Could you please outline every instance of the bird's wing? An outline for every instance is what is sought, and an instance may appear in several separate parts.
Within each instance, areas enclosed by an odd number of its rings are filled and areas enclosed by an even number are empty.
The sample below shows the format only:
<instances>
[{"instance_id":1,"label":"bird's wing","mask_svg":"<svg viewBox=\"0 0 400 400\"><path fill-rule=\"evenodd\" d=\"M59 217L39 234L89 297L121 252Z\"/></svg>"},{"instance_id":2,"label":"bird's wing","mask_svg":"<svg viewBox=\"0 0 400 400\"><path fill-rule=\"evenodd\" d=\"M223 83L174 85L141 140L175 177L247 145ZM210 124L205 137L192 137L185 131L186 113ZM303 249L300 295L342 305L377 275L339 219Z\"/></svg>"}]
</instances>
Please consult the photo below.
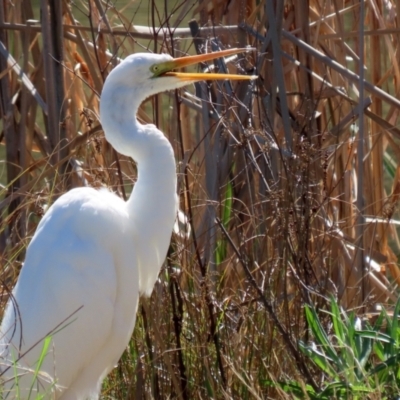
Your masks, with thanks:
<instances>
[{"instance_id":1,"label":"bird's wing","mask_svg":"<svg viewBox=\"0 0 400 400\"><path fill-rule=\"evenodd\" d=\"M52 339L41 370L58 379L60 385L69 386L112 341L114 320L118 314L118 286L120 279L118 272L120 262L119 249L113 249L113 241L121 234L119 220L123 217L112 214L112 210L106 208L107 214L103 215L102 208L90 201L85 202L65 202L52 207L39 227L28 249L26 260L16 287L13 293L18 312L10 301L2 326L3 343L9 340L13 331L12 344L16 354L19 347L24 354L22 365L34 368L40 357L46 335L52 334ZM63 360L61 365L57 363L57 359Z\"/></svg>"}]
</instances>

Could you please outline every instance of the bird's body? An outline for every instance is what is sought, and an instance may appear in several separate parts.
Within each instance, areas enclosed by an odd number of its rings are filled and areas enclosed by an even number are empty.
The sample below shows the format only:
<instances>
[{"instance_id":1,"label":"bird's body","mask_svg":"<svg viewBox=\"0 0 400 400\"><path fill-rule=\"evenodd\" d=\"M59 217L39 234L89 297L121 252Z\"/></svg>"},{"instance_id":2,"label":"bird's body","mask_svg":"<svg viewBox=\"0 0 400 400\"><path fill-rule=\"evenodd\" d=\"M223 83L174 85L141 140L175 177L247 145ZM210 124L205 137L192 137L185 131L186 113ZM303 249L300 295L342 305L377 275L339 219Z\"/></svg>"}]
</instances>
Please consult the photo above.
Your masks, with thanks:
<instances>
[{"instance_id":1,"label":"bird's body","mask_svg":"<svg viewBox=\"0 0 400 400\"><path fill-rule=\"evenodd\" d=\"M34 375L30 370L34 370L42 350L44 336L56 330L41 369L52 377L56 377L63 399L77 399L82 392L86 395L96 394L101 380L109 371L110 364L101 361L112 359L117 362L133 328L138 298L138 270L129 268L135 263L134 234L130 226L126 204L113 194L88 188L78 188L70 191L56 202L42 220L28 249L25 264L13 294L22 320L22 326L14 312L14 305L10 303L2 325L3 345L11 339L12 345L8 350L13 353L10 361L17 358L20 344L22 353L38 344L19 360L19 385L23 390L19 397L27 400ZM52 380L45 376L37 378L40 392L52 393ZM12 387L15 372L12 367L5 375L11 382L5 388L16 394L16 387ZM35 384L32 397L36 395ZM87 369L88 364L96 367ZM101 318L97 317L101 310ZM124 252L119 251L125 246Z\"/></svg>"},{"instance_id":2,"label":"bird's body","mask_svg":"<svg viewBox=\"0 0 400 400\"><path fill-rule=\"evenodd\" d=\"M27 250L26 259L12 297L7 306L0 331L1 370L5 381L3 397L27 399L40 394L49 399L76 400L98 397L102 380L118 361L132 334L140 294L150 295L167 252L177 210L176 177L174 154L170 143L154 125L141 125L136 118L136 111L142 101L150 95L186 85L191 81L205 78L190 79L157 72L159 67L169 67L177 61L166 55L136 54L129 57L109 74L102 93L100 116L107 140L121 153L133 158L138 164L138 180L127 202L105 189L99 191L89 188L73 189L59 198L45 214ZM45 342L48 346L44 359L38 365ZM51 341L43 341L50 334ZM35 369L41 370L35 377Z\"/></svg>"}]
</instances>

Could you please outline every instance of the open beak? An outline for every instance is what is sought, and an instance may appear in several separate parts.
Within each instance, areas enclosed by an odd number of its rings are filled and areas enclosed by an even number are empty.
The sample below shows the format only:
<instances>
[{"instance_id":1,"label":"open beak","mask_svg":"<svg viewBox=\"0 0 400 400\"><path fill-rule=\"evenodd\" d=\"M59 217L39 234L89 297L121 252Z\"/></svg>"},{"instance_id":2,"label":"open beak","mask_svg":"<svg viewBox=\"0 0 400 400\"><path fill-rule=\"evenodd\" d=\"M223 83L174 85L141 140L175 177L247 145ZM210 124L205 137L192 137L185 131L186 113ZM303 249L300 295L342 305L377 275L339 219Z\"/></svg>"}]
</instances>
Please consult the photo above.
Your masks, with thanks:
<instances>
[{"instance_id":1,"label":"open beak","mask_svg":"<svg viewBox=\"0 0 400 400\"><path fill-rule=\"evenodd\" d=\"M240 53L247 52L253 49L245 48L235 48L219 51L217 52L177 58L163 64L161 69L157 75L160 77L166 76L175 77L184 81L218 80L252 80L257 79L258 75L240 75L234 74L212 73L205 73L175 72L173 70L204 62L211 61L217 58L229 56Z\"/></svg>"}]
</instances>

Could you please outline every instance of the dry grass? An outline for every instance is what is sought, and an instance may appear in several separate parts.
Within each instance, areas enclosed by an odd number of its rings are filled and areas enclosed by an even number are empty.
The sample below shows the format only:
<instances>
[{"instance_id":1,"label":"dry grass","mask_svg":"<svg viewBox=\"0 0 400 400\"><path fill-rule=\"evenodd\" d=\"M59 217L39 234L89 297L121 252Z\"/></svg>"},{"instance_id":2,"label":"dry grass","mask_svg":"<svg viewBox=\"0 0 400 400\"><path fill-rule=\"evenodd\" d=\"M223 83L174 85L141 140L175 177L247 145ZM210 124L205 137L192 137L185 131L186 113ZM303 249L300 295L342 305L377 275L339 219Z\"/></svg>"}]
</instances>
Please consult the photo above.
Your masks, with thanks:
<instances>
[{"instance_id":1,"label":"dry grass","mask_svg":"<svg viewBox=\"0 0 400 400\"><path fill-rule=\"evenodd\" d=\"M308 2L279 2L274 10L272 0L199 1L192 8L189 2L164 3L150 7L149 24L163 29L144 29L120 7L99 0L62 2L62 8L42 10L42 22L34 22L31 0L0 3L0 92L3 160L0 245L4 302L17 277L26 247L46 206L72 186L109 186L125 198L136 176L133 162L116 154L105 141L98 118L99 95L105 78L119 57L138 51L162 51L174 54L250 45L257 50L226 65L220 62L216 67L261 76L253 87L246 83L195 86L197 98L187 92L160 95L144 103L139 114L140 120L158 124L173 144L178 162L180 206L191 222L190 238L174 236L167 260L151 300L143 300L131 346L106 383L104 393L117 398L285 398L284 394L267 387L264 382L288 377L318 386L319 378L297 350L297 340L306 336L303 307L306 302L323 308L330 293L337 297L345 308L364 313L379 303L390 304L397 299L400 274L397 259L400 248L397 204L400 193L399 101L400 79L399 36L400 16L396 12L397 1L372 0L362 5L358 1L314 0ZM188 16L196 17L201 30L193 22L189 28L174 29ZM133 10L141 6L137 2L128 4Z\"/></svg>"}]
</instances>

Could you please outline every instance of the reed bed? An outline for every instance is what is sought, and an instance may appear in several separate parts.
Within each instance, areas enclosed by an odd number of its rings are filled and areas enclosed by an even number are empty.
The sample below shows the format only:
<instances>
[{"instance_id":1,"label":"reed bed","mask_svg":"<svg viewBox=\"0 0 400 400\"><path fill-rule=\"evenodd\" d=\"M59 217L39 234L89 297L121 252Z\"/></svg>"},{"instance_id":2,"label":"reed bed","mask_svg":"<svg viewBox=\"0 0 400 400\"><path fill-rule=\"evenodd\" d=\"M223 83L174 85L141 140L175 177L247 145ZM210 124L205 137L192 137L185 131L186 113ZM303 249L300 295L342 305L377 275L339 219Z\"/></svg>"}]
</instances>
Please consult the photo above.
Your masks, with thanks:
<instances>
[{"instance_id":1,"label":"reed bed","mask_svg":"<svg viewBox=\"0 0 400 400\"><path fill-rule=\"evenodd\" d=\"M365 319L380 305L390 306L397 300L400 277L398 255L400 250L398 201L400 194L400 131L398 127L400 78L400 19L397 1L371 0L367 2L327 0L293 1L252 0L151 2L146 24L136 22L141 2L83 1L40 1L41 21L29 0L9 2L0 1L0 50L1 156L0 241L2 296L3 307L18 276L26 248L45 209L66 190L78 186L108 187L126 199L136 179L134 162L116 153L105 140L98 117L99 98L104 80L119 58L138 51L167 52L174 56L250 45L254 50L229 61L220 60L211 66L217 70L259 75L257 82L198 84L192 89L159 95L143 103L138 116L142 122L157 124L173 144L178 164L180 208L187 218L174 234L168 256L151 299L141 300L136 328L127 351L104 385L104 398L183 399L227 398L232 399L290 398L266 382L293 379L318 388L322 377L300 352L297 341L309 338L303 305L324 309L331 295L347 310L353 310Z\"/></svg>"}]
</instances>

